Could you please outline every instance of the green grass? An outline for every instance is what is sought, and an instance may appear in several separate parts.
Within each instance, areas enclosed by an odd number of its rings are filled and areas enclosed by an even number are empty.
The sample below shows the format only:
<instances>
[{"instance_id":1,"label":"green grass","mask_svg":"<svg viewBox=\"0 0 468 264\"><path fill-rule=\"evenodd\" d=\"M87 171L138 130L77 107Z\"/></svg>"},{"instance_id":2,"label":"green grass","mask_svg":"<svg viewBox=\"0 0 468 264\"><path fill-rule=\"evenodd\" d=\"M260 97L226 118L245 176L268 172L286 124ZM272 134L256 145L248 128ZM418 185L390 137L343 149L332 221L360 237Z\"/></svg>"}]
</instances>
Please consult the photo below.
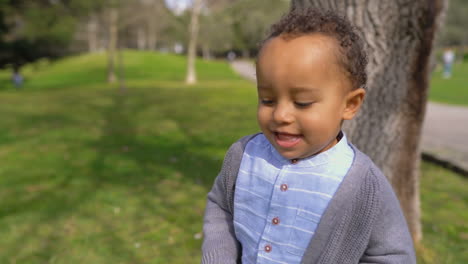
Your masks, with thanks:
<instances>
[{"instance_id":1,"label":"green grass","mask_svg":"<svg viewBox=\"0 0 468 264\"><path fill-rule=\"evenodd\" d=\"M455 64L453 68L453 73L452 77L448 79L444 79L442 75L442 67L438 67L432 74L431 85L429 92L429 100L442 103L458 105L468 106L468 62L466 61L462 63L460 62Z\"/></svg>"},{"instance_id":2,"label":"green grass","mask_svg":"<svg viewBox=\"0 0 468 264\"><path fill-rule=\"evenodd\" d=\"M418 263L427 264L436 264L442 263L459 264L468 263L468 204L467 179L461 176L435 165L427 163L423 163L421 167L421 179L420 190L421 196L422 224L424 237L423 242L423 246L419 252L419 256Z\"/></svg>"},{"instance_id":3,"label":"green grass","mask_svg":"<svg viewBox=\"0 0 468 264\"><path fill-rule=\"evenodd\" d=\"M88 54L70 57L54 62L46 60L41 60L21 69L25 79L24 88L26 90L73 89L71 88L81 89L89 87L93 88L100 87L110 87L106 84L107 60L107 56L105 52L98 54ZM143 81L147 83L153 81L183 81L185 77L185 73L186 61L184 57L175 55L133 51L125 51L123 58L125 66L124 74L127 81ZM228 64L223 62L198 60L196 64L198 71L198 78L202 81L223 81L240 80L240 78L231 71ZM10 74L7 70L0 73L0 90L13 90L14 88L9 80ZM117 73L119 70L118 64L116 65Z\"/></svg>"},{"instance_id":4,"label":"green grass","mask_svg":"<svg viewBox=\"0 0 468 264\"><path fill-rule=\"evenodd\" d=\"M224 62L198 62L201 83L192 87L182 84L185 63L179 56L128 52L124 58L129 65L127 72L128 90L121 94L116 87L103 83L105 72L103 55L88 55L66 59L53 64L29 66L25 73L29 81L21 91L5 86L1 89L0 120L0 253L0 263L199 263L200 255L202 219L206 195L220 167L225 151L231 143L241 136L258 131L255 119L256 99L254 85L237 77ZM420 254L421 263L464 263L468 261L463 251L467 246L467 194L463 187L466 180L443 169L423 163L421 190L423 210L424 249ZM0 83L7 83L8 72L0 72Z\"/></svg>"}]
</instances>

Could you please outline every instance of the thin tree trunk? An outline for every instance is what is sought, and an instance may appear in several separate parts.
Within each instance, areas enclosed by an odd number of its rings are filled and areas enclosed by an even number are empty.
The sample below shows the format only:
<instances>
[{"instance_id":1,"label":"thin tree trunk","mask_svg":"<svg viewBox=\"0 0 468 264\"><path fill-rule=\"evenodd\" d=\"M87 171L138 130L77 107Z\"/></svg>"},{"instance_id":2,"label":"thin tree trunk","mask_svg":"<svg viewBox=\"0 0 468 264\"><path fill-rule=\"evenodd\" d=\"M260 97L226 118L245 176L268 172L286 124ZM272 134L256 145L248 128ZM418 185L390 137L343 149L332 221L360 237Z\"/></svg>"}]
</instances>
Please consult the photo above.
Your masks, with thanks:
<instances>
[{"instance_id":1,"label":"thin tree trunk","mask_svg":"<svg viewBox=\"0 0 468 264\"><path fill-rule=\"evenodd\" d=\"M88 50L90 53L95 52L98 50L98 24L96 15L91 15L89 18L87 26L88 39Z\"/></svg>"},{"instance_id":2,"label":"thin tree trunk","mask_svg":"<svg viewBox=\"0 0 468 264\"><path fill-rule=\"evenodd\" d=\"M199 15L202 3L202 0L195 0L192 8L192 12L190 26L190 31L188 48L187 63L187 67L186 84L193 84L197 82L195 66L196 52L197 40L199 28Z\"/></svg>"},{"instance_id":3,"label":"thin tree trunk","mask_svg":"<svg viewBox=\"0 0 468 264\"><path fill-rule=\"evenodd\" d=\"M119 74L119 82L120 92L124 92L126 90L125 79L125 74L124 55L124 51L122 46L121 45L118 51L118 56Z\"/></svg>"},{"instance_id":4,"label":"thin tree trunk","mask_svg":"<svg viewBox=\"0 0 468 264\"><path fill-rule=\"evenodd\" d=\"M396 0L392 1L338 0L293 0L292 7L304 8L308 6L312 6L327 10L333 10L344 15L362 30L362 35L367 43L369 55L367 96L362 110L355 120L345 125L345 130L353 143L370 157L382 170L392 184L399 199L414 240L418 242L422 237L420 219L419 190L420 136L425 113L430 66L430 58L438 19L444 8L446 0Z\"/></svg>"},{"instance_id":5,"label":"thin tree trunk","mask_svg":"<svg viewBox=\"0 0 468 264\"><path fill-rule=\"evenodd\" d=\"M148 28L147 47L148 50L155 50L156 48L157 40L156 23L155 18L150 18L150 20L148 24Z\"/></svg>"},{"instance_id":6,"label":"thin tree trunk","mask_svg":"<svg viewBox=\"0 0 468 264\"><path fill-rule=\"evenodd\" d=\"M118 40L118 9L116 8L110 8L109 13L109 32L108 55L108 82L111 83L116 83L115 64L116 51Z\"/></svg>"},{"instance_id":7,"label":"thin tree trunk","mask_svg":"<svg viewBox=\"0 0 468 264\"><path fill-rule=\"evenodd\" d=\"M147 40L144 28L140 25L137 29L137 46L138 50L142 50L146 49Z\"/></svg>"},{"instance_id":8,"label":"thin tree trunk","mask_svg":"<svg viewBox=\"0 0 468 264\"><path fill-rule=\"evenodd\" d=\"M248 48L244 48L243 50L242 48L242 56L244 59L248 59L250 56L250 52Z\"/></svg>"},{"instance_id":9,"label":"thin tree trunk","mask_svg":"<svg viewBox=\"0 0 468 264\"><path fill-rule=\"evenodd\" d=\"M150 50L154 50L156 49L157 37L157 20L155 16L154 15L150 15L147 21L148 25L147 38L147 49ZM152 7L153 13L156 14L158 13L158 8L161 8L158 2L153 2Z\"/></svg>"},{"instance_id":10,"label":"thin tree trunk","mask_svg":"<svg viewBox=\"0 0 468 264\"><path fill-rule=\"evenodd\" d=\"M203 45L202 51L203 55L203 59L208 60L212 59L211 58L211 53L209 48L208 45Z\"/></svg>"}]
</instances>

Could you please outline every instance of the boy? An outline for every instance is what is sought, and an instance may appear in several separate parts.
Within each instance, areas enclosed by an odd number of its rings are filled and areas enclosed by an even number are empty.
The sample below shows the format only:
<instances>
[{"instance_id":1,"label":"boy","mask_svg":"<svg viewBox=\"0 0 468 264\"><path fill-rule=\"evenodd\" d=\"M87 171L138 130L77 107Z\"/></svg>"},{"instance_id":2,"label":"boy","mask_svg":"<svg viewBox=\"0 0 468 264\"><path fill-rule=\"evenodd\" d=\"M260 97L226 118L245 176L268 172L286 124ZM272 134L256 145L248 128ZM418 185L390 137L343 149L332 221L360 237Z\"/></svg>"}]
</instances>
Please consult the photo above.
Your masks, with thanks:
<instances>
[{"instance_id":1,"label":"boy","mask_svg":"<svg viewBox=\"0 0 468 264\"><path fill-rule=\"evenodd\" d=\"M348 21L330 12L324 13L315 9L293 10L272 27L272 31L261 47L257 63L258 110L257 115L259 125L263 133L245 137L233 144L226 155L222 168L208 196L204 222L203 263L416 263L411 237L397 199L388 182L371 160L348 142L346 136L341 130L342 121L353 119L361 106L365 93L366 74L365 69L367 63L362 41Z\"/></svg>"}]
</instances>

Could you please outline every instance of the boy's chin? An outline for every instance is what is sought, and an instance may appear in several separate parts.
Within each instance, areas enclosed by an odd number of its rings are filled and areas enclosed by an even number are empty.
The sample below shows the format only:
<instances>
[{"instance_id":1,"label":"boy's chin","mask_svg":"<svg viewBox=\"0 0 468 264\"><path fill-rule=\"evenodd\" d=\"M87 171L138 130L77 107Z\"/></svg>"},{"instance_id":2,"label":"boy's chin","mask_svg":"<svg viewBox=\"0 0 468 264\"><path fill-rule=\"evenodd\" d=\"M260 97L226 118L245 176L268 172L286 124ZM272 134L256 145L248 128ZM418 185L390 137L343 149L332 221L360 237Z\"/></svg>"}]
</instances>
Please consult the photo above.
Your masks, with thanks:
<instances>
[{"instance_id":1,"label":"boy's chin","mask_svg":"<svg viewBox=\"0 0 468 264\"><path fill-rule=\"evenodd\" d=\"M302 155L296 151L290 151L279 148L276 145L275 148L280 155L284 158L289 160L302 159L304 158L303 155Z\"/></svg>"}]
</instances>

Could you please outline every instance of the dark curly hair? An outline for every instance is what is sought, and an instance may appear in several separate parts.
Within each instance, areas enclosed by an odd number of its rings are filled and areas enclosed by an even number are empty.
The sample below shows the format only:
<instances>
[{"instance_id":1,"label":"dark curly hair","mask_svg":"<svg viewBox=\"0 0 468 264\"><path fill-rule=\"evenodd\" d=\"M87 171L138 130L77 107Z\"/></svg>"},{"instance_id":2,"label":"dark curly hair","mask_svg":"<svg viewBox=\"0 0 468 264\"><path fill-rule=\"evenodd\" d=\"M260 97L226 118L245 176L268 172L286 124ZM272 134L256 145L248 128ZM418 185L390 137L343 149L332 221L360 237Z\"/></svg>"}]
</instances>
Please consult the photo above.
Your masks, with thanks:
<instances>
[{"instance_id":1,"label":"dark curly hair","mask_svg":"<svg viewBox=\"0 0 468 264\"><path fill-rule=\"evenodd\" d=\"M339 54L345 56L337 56L340 63L346 71L352 83L354 90L360 87L365 88L367 77L366 68L368 61L363 41L358 34L356 29L346 18L342 17L331 11L324 11L314 8L299 9L293 8L290 12L286 14L276 23L271 26L270 32L266 39L260 44L260 48L270 39L282 35L289 37L296 37L314 33L321 33L334 38L339 42Z\"/></svg>"}]
</instances>

